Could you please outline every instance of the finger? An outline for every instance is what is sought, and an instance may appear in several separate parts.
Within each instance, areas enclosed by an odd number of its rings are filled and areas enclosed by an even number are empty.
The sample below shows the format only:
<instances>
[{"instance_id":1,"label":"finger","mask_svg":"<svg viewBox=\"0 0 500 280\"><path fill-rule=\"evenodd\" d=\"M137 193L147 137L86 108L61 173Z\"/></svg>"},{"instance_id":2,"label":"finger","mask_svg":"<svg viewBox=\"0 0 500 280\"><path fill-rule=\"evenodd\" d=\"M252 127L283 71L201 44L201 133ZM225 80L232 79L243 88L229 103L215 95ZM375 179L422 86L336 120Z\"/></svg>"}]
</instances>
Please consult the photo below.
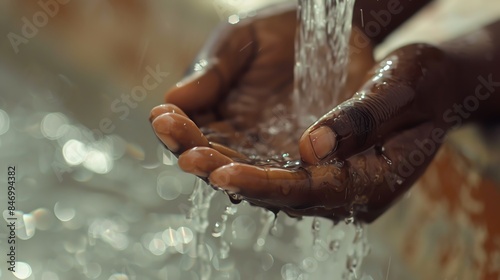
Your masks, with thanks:
<instances>
[{"instance_id":1,"label":"finger","mask_svg":"<svg viewBox=\"0 0 500 280\"><path fill-rule=\"evenodd\" d=\"M150 113L150 119L149 117L150 122L151 122L159 116L166 113L174 113L187 117L187 116L180 108L175 105L171 104L163 104L153 108Z\"/></svg>"},{"instance_id":2,"label":"finger","mask_svg":"<svg viewBox=\"0 0 500 280\"><path fill-rule=\"evenodd\" d=\"M214 149L206 147L195 147L183 153L179 158L178 163L180 168L186 172L202 177L207 177L213 171L222 166L229 164L233 162L233 160Z\"/></svg>"},{"instance_id":3,"label":"finger","mask_svg":"<svg viewBox=\"0 0 500 280\"><path fill-rule=\"evenodd\" d=\"M203 48L192 68L193 72L185 78L166 94L165 98L166 102L175 104L189 114L210 108L226 93L230 86L238 78L254 56L255 50L255 36L253 29L252 22L248 21L244 21L235 25L231 25L226 23L219 26Z\"/></svg>"},{"instance_id":4,"label":"finger","mask_svg":"<svg viewBox=\"0 0 500 280\"><path fill-rule=\"evenodd\" d=\"M429 119L430 115L422 110L421 104L416 101L417 91L430 79L424 76L425 72L416 59L405 59L405 54L396 53L379 64L372 79L365 84L362 89L351 98L321 118L304 132L300 140L300 150L302 159L307 163L314 164L334 158L347 158L383 141L397 131L411 127ZM425 107L431 107L428 103Z\"/></svg>"},{"instance_id":5,"label":"finger","mask_svg":"<svg viewBox=\"0 0 500 280\"><path fill-rule=\"evenodd\" d=\"M212 64L208 67L206 69L195 72L178 83L166 93L165 102L174 104L181 108L186 112L190 114L205 110L214 106L221 96L224 82L216 66Z\"/></svg>"},{"instance_id":6,"label":"finger","mask_svg":"<svg viewBox=\"0 0 500 280\"><path fill-rule=\"evenodd\" d=\"M180 154L188 149L199 146L207 147L209 143L195 124L188 117L174 113L165 113L155 118L152 125L156 134L169 150L176 154Z\"/></svg>"},{"instance_id":7,"label":"finger","mask_svg":"<svg viewBox=\"0 0 500 280\"><path fill-rule=\"evenodd\" d=\"M210 143L207 139L196 125L177 106L170 104L164 104L154 108L151 113L152 118L154 118L152 124L156 134L167 147L170 150L174 153L179 154L190 148L197 147L210 147L216 150L220 153L228 157L242 160L247 158L246 156L234 150L222 145L215 143Z\"/></svg>"},{"instance_id":8,"label":"finger","mask_svg":"<svg viewBox=\"0 0 500 280\"><path fill-rule=\"evenodd\" d=\"M248 157L232 149L220 144L212 142L209 143L209 144L211 148L232 159L246 160Z\"/></svg>"},{"instance_id":9,"label":"finger","mask_svg":"<svg viewBox=\"0 0 500 280\"><path fill-rule=\"evenodd\" d=\"M236 193L250 199L269 201L267 200L274 200L275 205L287 205L287 201L283 201L285 196L288 200L292 200L290 195L290 182L294 182L300 188L307 184L308 178L306 172L297 172L272 168L266 167L260 167L238 163L233 163L217 169L209 175L209 182L213 185L232 193ZM269 178L269 173L276 175ZM278 174L282 176L277 176Z\"/></svg>"},{"instance_id":10,"label":"finger","mask_svg":"<svg viewBox=\"0 0 500 280\"><path fill-rule=\"evenodd\" d=\"M251 165L239 163L233 163L221 167L212 172L209 177L209 182L213 185L223 189L231 193L236 193L248 199L262 201L274 205L296 209L306 209L312 207L330 209L343 206L345 203L345 188L342 183L342 179L348 175L340 168L332 166L313 166L307 169L294 169L296 170L267 167L259 167Z\"/></svg>"}]
</instances>

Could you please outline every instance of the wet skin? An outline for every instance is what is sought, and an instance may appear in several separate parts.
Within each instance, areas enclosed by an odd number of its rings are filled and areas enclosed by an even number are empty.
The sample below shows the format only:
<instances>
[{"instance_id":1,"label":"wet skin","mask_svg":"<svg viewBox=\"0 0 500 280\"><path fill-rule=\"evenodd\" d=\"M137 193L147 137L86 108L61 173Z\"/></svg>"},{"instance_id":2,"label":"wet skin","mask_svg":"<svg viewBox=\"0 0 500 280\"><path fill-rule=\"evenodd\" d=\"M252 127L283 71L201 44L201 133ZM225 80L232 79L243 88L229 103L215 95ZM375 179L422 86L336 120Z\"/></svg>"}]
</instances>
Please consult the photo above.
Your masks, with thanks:
<instances>
[{"instance_id":1,"label":"wet skin","mask_svg":"<svg viewBox=\"0 0 500 280\"><path fill-rule=\"evenodd\" d=\"M440 146L447 130L457 125L443 118L443 114L473 92L480 73L496 73L489 60L484 62L475 57L476 52L490 52L494 62L498 62L497 44L488 44L469 52L466 44L461 50L456 42L436 47L423 44L408 45L393 52L381 61L374 64L371 45L350 57L349 76L345 92L340 93L344 102L320 119L303 133L298 145L293 143L287 148L297 162L290 167L278 167L265 161L256 161L247 154L248 148L262 144L260 124L270 117L276 105L290 106L289 97L293 86L294 40L296 16L293 7L280 5L263 10L257 16L233 25L222 25L196 59L195 71L166 94L166 104L153 108L150 119L156 134L169 150L179 157L179 166L185 171L196 175L232 195L237 195L253 204L276 211L281 210L292 216L321 216L336 220L351 216L370 223L391 206L393 202L411 186L425 170ZM269 151L276 150L290 135L278 136L265 142ZM488 108L472 115L466 121L482 119L486 116L499 117ZM260 148L258 157L267 158L269 153ZM498 94L489 100L499 105ZM476 68L463 65L476 61Z\"/></svg>"}]
</instances>

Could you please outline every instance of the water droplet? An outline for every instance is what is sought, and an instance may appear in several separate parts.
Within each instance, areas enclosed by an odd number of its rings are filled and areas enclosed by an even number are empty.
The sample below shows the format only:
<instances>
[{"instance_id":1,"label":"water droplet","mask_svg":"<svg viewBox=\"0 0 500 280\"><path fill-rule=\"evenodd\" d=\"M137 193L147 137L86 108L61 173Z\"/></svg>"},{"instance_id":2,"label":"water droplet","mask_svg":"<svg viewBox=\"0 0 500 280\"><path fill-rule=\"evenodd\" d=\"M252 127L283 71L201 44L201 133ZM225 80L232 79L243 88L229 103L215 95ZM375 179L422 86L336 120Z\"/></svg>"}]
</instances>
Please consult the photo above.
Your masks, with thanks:
<instances>
[{"instance_id":1,"label":"water droplet","mask_svg":"<svg viewBox=\"0 0 500 280\"><path fill-rule=\"evenodd\" d=\"M354 240L353 238L353 243L356 244L362 241L363 237L364 237L363 233L363 229L362 225L358 223L356 226Z\"/></svg>"},{"instance_id":2,"label":"water droplet","mask_svg":"<svg viewBox=\"0 0 500 280\"><path fill-rule=\"evenodd\" d=\"M224 259L228 258L230 250L230 246L229 245L225 240L221 239L221 243L219 253L219 257L220 259Z\"/></svg>"},{"instance_id":3,"label":"water droplet","mask_svg":"<svg viewBox=\"0 0 500 280\"><path fill-rule=\"evenodd\" d=\"M226 214L229 215L233 215L237 213L238 208L232 205L228 206L226 206L225 211Z\"/></svg>"},{"instance_id":4,"label":"water droplet","mask_svg":"<svg viewBox=\"0 0 500 280\"><path fill-rule=\"evenodd\" d=\"M318 261L326 261L330 256L329 249L327 245L323 240L318 239L313 246L313 250L314 256Z\"/></svg>"},{"instance_id":5,"label":"water droplet","mask_svg":"<svg viewBox=\"0 0 500 280\"><path fill-rule=\"evenodd\" d=\"M202 59L198 61L194 66L194 71L200 71L204 69L208 64L208 62L204 59Z\"/></svg>"},{"instance_id":6,"label":"water droplet","mask_svg":"<svg viewBox=\"0 0 500 280\"><path fill-rule=\"evenodd\" d=\"M272 255L268 253L264 253L261 257L261 267L264 271L268 271L272 267L274 263L274 259Z\"/></svg>"},{"instance_id":7,"label":"water droplet","mask_svg":"<svg viewBox=\"0 0 500 280\"><path fill-rule=\"evenodd\" d=\"M283 265L281 271L282 278L285 280L295 280L299 277L300 273L300 269L295 265L290 263L286 263L288 264Z\"/></svg>"},{"instance_id":8,"label":"water droplet","mask_svg":"<svg viewBox=\"0 0 500 280\"><path fill-rule=\"evenodd\" d=\"M338 251L340 248L340 244L342 243L338 240L332 240L329 245L329 249L334 252Z\"/></svg>"},{"instance_id":9,"label":"water droplet","mask_svg":"<svg viewBox=\"0 0 500 280\"><path fill-rule=\"evenodd\" d=\"M242 203L240 202L244 199L243 198L241 195L233 193L226 192L228 195L230 199L233 204L237 204Z\"/></svg>"},{"instance_id":10,"label":"water droplet","mask_svg":"<svg viewBox=\"0 0 500 280\"><path fill-rule=\"evenodd\" d=\"M354 209L352 205L349 210L349 216L344 219L345 223L347 224L351 224L355 221L354 216Z\"/></svg>"},{"instance_id":11,"label":"water droplet","mask_svg":"<svg viewBox=\"0 0 500 280\"><path fill-rule=\"evenodd\" d=\"M314 217L312 224L313 243L314 245L317 242L320 230L321 225L320 220L316 217Z\"/></svg>"},{"instance_id":12,"label":"water droplet","mask_svg":"<svg viewBox=\"0 0 500 280\"><path fill-rule=\"evenodd\" d=\"M254 248L255 251L261 251L266 241L265 241L276 218L276 215L272 212L262 209L260 220L261 220L261 229L255 245Z\"/></svg>"},{"instance_id":13,"label":"water droplet","mask_svg":"<svg viewBox=\"0 0 500 280\"><path fill-rule=\"evenodd\" d=\"M301 266L304 271L311 273L315 272L318 267L318 263L315 259L311 257L307 257L302 261Z\"/></svg>"},{"instance_id":14,"label":"water droplet","mask_svg":"<svg viewBox=\"0 0 500 280\"><path fill-rule=\"evenodd\" d=\"M346 265L346 269L347 267L348 271L354 274L356 274L356 269L358 265L358 259L356 255L349 255L347 258Z\"/></svg>"},{"instance_id":15,"label":"water droplet","mask_svg":"<svg viewBox=\"0 0 500 280\"><path fill-rule=\"evenodd\" d=\"M221 236L223 232L223 226L225 225L220 222L216 222L212 231L212 236L215 237L219 237Z\"/></svg>"},{"instance_id":16,"label":"water droplet","mask_svg":"<svg viewBox=\"0 0 500 280\"><path fill-rule=\"evenodd\" d=\"M275 235L275 236L279 233L278 230L278 213L276 213L274 219L273 224L271 228L271 234Z\"/></svg>"},{"instance_id":17,"label":"water droplet","mask_svg":"<svg viewBox=\"0 0 500 280\"><path fill-rule=\"evenodd\" d=\"M258 239L257 239L256 243L257 245L262 247L263 246L265 245L265 239L261 238L260 238Z\"/></svg>"},{"instance_id":18,"label":"water droplet","mask_svg":"<svg viewBox=\"0 0 500 280\"><path fill-rule=\"evenodd\" d=\"M318 218L316 216L313 220L312 227L313 231L316 232L320 230L321 223L320 222Z\"/></svg>"},{"instance_id":19,"label":"water droplet","mask_svg":"<svg viewBox=\"0 0 500 280\"><path fill-rule=\"evenodd\" d=\"M383 154L381 154L384 159L388 165L392 165L392 162L386 155L382 153Z\"/></svg>"},{"instance_id":20,"label":"water droplet","mask_svg":"<svg viewBox=\"0 0 500 280\"><path fill-rule=\"evenodd\" d=\"M232 15L228 17L228 23L233 24L235 24L239 22L240 21L240 17L237 15Z\"/></svg>"}]
</instances>

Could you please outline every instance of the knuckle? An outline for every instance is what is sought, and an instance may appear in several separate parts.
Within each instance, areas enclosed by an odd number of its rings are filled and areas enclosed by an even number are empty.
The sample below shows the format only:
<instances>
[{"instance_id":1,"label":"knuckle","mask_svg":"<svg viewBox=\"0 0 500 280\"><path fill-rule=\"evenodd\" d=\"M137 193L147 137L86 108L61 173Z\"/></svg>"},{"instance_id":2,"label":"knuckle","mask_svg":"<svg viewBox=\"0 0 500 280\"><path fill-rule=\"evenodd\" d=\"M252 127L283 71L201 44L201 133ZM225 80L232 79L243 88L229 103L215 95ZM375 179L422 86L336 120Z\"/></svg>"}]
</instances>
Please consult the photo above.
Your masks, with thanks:
<instances>
[{"instance_id":1,"label":"knuckle","mask_svg":"<svg viewBox=\"0 0 500 280\"><path fill-rule=\"evenodd\" d=\"M367 140L368 134L373 131L376 127L378 123L373 110L369 107L361 106L350 106L352 107L345 108L344 112L351 127L352 134L354 135L358 145L363 145Z\"/></svg>"}]
</instances>

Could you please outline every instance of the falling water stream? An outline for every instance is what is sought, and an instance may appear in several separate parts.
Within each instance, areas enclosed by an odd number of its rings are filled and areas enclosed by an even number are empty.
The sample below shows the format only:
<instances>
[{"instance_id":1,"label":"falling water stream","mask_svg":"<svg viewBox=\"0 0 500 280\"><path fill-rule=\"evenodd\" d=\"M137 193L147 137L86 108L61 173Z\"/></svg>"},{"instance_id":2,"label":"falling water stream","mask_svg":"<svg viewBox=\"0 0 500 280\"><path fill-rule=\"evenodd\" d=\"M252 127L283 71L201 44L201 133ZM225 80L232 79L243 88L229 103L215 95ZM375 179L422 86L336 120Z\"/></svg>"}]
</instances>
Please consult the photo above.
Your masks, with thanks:
<instances>
[{"instance_id":1,"label":"falling water stream","mask_svg":"<svg viewBox=\"0 0 500 280\"><path fill-rule=\"evenodd\" d=\"M306 128L323 115L339 104L340 96L347 78L347 68L349 49L349 40L351 32L351 28L354 0L300 0L297 17L299 21L295 47L295 83L293 97L295 108L295 113L298 118L299 128Z\"/></svg>"}]
</instances>

